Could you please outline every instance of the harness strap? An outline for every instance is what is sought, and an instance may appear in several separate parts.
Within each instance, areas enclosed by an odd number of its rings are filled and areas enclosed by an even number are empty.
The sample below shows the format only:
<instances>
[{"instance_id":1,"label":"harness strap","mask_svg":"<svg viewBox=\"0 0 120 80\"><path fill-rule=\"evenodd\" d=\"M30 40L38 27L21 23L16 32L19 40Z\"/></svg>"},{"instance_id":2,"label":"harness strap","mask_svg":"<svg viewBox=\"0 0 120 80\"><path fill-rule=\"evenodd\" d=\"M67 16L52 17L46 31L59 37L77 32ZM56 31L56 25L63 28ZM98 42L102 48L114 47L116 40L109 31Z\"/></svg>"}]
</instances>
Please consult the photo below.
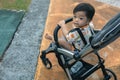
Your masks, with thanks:
<instances>
[{"instance_id":1,"label":"harness strap","mask_svg":"<svg viewBox=\"0 0 120 80\"><path fill-rule=\"evenodd\" d=\"M75 28L75 29L79 34L82 40L85 45L87 44L87 42L83 34L79 28Z\"/></svg>"}]
</instances>

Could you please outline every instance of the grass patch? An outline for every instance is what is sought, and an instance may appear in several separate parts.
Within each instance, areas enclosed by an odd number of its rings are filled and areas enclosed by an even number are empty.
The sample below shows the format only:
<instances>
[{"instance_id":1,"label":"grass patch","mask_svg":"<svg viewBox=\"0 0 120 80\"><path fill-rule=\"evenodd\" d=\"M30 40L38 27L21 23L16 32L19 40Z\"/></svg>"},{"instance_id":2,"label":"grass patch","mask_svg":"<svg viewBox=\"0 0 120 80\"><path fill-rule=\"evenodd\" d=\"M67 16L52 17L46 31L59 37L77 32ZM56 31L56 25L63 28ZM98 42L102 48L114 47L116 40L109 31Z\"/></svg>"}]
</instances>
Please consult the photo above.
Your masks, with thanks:
<instances>
[{"instance_id":1,"label":"grass patch","mask_svg":"<svg viewBox=\"0 0 120 80\"><path fill-rule=\"evenodd\" d=\"M22 10L27 10L31 2L31 0L0 0L0 8L3 9L9 9Z\"/></svg>"}]
</instances>

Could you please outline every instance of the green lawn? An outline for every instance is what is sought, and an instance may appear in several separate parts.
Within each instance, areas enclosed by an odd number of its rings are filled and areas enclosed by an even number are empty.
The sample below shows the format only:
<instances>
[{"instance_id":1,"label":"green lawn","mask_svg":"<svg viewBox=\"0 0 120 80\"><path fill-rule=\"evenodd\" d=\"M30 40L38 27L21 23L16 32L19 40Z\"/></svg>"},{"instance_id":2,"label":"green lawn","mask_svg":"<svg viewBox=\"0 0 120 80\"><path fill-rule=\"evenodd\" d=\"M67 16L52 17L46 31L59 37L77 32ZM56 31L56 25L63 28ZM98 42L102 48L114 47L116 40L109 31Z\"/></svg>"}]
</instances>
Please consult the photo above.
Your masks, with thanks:
<instances>
[{"instance_id":1,"label":"green lawn","mask_svg":"<svg viewBox=\"0 0 120 80\"><path fill-rule=\"evenodd\" d=\"M32 0L0 0L0 9L9 9L22 10L27 10L29 5L30 5L31 1Z\"/></svg>"}]
</instances>

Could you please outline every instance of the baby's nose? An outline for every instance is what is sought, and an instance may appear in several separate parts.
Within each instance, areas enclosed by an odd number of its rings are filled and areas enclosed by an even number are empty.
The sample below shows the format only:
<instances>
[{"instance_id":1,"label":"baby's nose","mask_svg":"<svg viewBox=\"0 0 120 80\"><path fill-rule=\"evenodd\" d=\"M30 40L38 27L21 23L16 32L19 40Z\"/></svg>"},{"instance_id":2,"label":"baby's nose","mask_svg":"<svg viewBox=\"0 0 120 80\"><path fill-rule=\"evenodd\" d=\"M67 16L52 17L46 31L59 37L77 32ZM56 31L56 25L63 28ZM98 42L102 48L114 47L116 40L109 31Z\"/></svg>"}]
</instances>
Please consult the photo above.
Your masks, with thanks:
<instances>
[{"instance_id":1,"label":"baby's nose","mask_svg":"<svg viewBox=\"0 0 120 80\"><path fill-rule=\"evenodd\" d=\"M80 18L75 18L75 21L78 21L79 19Z\"/></svg>"}]
</instances>

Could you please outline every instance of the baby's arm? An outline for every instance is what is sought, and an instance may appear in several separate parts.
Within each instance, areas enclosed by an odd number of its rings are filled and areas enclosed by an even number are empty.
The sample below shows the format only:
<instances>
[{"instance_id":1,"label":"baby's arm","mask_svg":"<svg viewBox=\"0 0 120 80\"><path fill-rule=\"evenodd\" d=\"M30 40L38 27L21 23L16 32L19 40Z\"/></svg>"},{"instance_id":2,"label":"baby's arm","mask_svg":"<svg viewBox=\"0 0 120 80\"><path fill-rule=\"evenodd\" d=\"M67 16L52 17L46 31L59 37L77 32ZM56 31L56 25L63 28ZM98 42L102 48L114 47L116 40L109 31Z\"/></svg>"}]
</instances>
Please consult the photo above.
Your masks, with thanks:
<instances>
[{"instance_id":1,"label":"baby's arm","mask_svg":"<svg viewBox=\"0 0 120 80\"><path fill-rule=\"evenodd\" d=\"M64 28L66 28L65 23L65 21L63 20L59 22L58 25L61 26L62 31L64 36L68 34L67 33L68 31ZM53 36L47 33L46 32L45 37L46 39L54 41L53 38Z\"/></svg>"},{"instance_id":2,"label":"baby's arm","mask_svg":"<svg viewBox=\"0 0 120 80\"><path fill-rule=\"evenodd\" d=\"M58 40L60 45L60 46L68 50L72 50L73 49L72 45L67 42L66 39L65 39L68 32L68 31L65 25L65 21L63 21L65 20L61 21L58 23L59 27L60 25L63 33L63 36L61 38L60 36ZM52 41L53 43L54 41L54 40L53 36L47 33L45 34L45 38Z\"/></svg>"},{"instance_id":3,"label":"baby's arm","mask_svg":"<svg viewBox=\"0 0 120 80\"><path fill-rule=\"evenodd\" d=\"M63 20L59 22L58 25L61 26L61 29L64 36L66 37L66 35L67 35L69 31L65 24L65 21Z\"/></svg>"},{"instance_id":4,"label":"baby's arm","mask_svg":"<svg viewBox=\"0 0 120 80\"><path fill-rule=\"evenodd\" d=\"M64 37L60 37L62 38L59 38L59 42L60 46L68 50L72 50L72 45L71 45L66 41ZM47 33L45 34L45 38L52 41L53 42L54 42L53 37L53 36Z\"/></svg>"},{"instance_id":5,"label":"baby's arm","mask_svg":"<svg viewBox=\"0 0 120 80\"><path fill-rule=\"evenodd\" d=\"M62 34L63 32L63 37L59 39L59 44L60 42L61 46L69 50L73 50L73 46L69 43L68 42L66 39L66 35L67 35L69 31L66 25L65 26L65 21L63 20L59 22L58 25L61 26Z\"/></svg>"}]
</instances>

